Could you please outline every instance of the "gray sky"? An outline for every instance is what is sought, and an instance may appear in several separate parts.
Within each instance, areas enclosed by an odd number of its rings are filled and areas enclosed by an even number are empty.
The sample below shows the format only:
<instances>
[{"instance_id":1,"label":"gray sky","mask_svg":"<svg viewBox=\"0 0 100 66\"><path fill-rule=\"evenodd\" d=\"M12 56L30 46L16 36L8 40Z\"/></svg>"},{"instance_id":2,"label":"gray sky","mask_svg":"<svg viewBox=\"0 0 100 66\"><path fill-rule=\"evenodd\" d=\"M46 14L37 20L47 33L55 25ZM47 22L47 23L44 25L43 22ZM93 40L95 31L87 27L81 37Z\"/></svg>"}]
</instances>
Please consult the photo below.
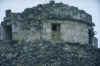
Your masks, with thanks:
<instances>
[{"instance_id":1,"label":"gray sky","mask_svg":"<svg viewBox=\"0 0 100 66\"><path fill-rule=\"evenodd\" d=\"M95 27L96 35L96 36L99 40L99 48L100 46L100 28L99 30L100 26L100 21L99 23L100 19L100 0L54 0L57 2L62 2L66 4L70 4L69 5L78 7L80 9L84 10L88 13L92 15L93 21L96 25ZM0 22L3 21L3 17L5 16L5 10L7 9L11 9L13 13L14 12L21 12L26 8L36 6L36 5L42 3L46 3L50 1L48 0L0 0Z\"/></svg>"}]
</instances>

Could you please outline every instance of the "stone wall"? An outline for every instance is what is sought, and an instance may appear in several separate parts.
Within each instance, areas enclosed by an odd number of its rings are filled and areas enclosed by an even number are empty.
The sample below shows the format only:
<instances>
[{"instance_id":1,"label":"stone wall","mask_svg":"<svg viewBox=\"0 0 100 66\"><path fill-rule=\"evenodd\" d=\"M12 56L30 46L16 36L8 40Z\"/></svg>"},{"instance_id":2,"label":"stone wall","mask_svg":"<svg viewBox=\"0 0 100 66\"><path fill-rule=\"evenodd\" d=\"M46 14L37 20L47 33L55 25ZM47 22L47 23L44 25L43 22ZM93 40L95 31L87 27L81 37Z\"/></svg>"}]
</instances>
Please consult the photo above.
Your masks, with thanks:
<instances>
[{"instance_id":1,"label":"stone wall","mask_svg":"<svg viewBox=\"0 0 100 66\"><path fill-rule=\"evenodd\" d=\"M30 22L29 24L27 20L26 24L25 22L17 22L19 21L15 22L17 24L12 24L13 28L13 39L16 40L28 40L26 41L32 40L30 41L37 40L38 39L39 41L40 37L40 25L38 21L31 21L33 22L28 21Z\"/></svg>"},{"instance_id":2,"label":"stone wall","mask_svg":"<svg viewBox=\"0 0 100 66\"><path fill-rule=\"evenodd\" d=\"M61 31L60 36L61 34L60 38L61 36L61 41L68 42L79 43L84 44L88 44L89 42L89 36L88 31L89 33L88 29L89 29L88 25L80 22L75 21L71 21L65 20L66 21L62 20L64 21L60 20L47 20L41 23L43 23L43 33L41 35L43 34L43 38L46 40L53 40L51 36L52 35L52 31L51 27L53 23L60 24L61 25L60 28L60 33Z\"/></svg>"},{"instance_id":3,"label":"stone wall","mask_svg":"<svg viewBox=\"0 0 100 66\"><path fill-rule=\"evenodd\" d=\"M95 51L96 61L95 66L100 66L100 48L95 48L96 53Z\"/></svg>"},{"instance_id":4,"label":"stone wall","mask_svg":"<svg viewBox=\"0 0 100 66\"><path fill-rule=\"evenodd\" d=\"M40 25L40 22L38 20L28 20L27 18L24 18L22 17L23 16L18 13L18 14L15 14L15 13L10 13L11 16L8 17L5 17L5 22L2 22L2 26L5 26L5 27L9 25L10 26L12 27L12 40L37 40L37 39L40 39L40 32L42 31L40 29L41 29L41 25ZM3 28L3 31L4 33L2 35L3 35L3 37L5 37L7 32L5 32L5 29ZM5 40L4 38L3 40ZM6 19L8 19L6 20ZM6 22L7 21L7 22Z\"/></svg>"},{"instance_id":5,"label":"stone wall","mask_svg":"<svg viewBox=\"0 0 100 66\"><path fill-rule=\"evenodd\" d=\"M14 40L29 40L27 41L32 40L37 40L37 39L39 40L41 38L45 40L53 40L51 36L52 32L51 28L52 24L53 23L57 23L61 24L60 30L61 34L61 41L74 42L78 42L82 44L88 44L89 42L89 33L88 35L89 30L88 32L89 26L86 24L81 22L81 21L65 20L40 20L42 21L36 20L30 20L32 21L25 20L27 21L23 20L21 21L22 18L19 18L19 14L18 16L17 14L15 18L14 15L12 16L16 19L12 19L11 23L10 21L12 28L13 41ZM9 25L9 22L8 23Z\"/></svg>"},{"instance_id":6,"label":"stone wall","mask_svg":"<svg viewBox=\"0 0 100 66\"><path fill-rule=\"evenodd\" d=\"M89 38L88 33L88 25L86 24L74 21L65 21L63 25L62 23L61 29L62 28L61 30L62 34L62 39L65 41L73 42L74 44L74 42L77 43L75 42L82 44L88 44L89 39L87 38Z\"/></svg>"},{"instance_id":7,"label":"stone wall","mask_svg":"<svg viewBox=\"0 0 100 66\"><path fill-rule=\"evenodd\" d=\"M0 66L48 66L46 65L53 66L67 66L65 65L70 66L95 66L94 62L95 60L94 54L92 48L86 45L85 47L85 45L81 45L77 43L59 43L58 41L58 43L54 41L40 41L36 40L38 41L28 42L23 41L19 42L0 42Z\"/></svg>"}]
</instances>

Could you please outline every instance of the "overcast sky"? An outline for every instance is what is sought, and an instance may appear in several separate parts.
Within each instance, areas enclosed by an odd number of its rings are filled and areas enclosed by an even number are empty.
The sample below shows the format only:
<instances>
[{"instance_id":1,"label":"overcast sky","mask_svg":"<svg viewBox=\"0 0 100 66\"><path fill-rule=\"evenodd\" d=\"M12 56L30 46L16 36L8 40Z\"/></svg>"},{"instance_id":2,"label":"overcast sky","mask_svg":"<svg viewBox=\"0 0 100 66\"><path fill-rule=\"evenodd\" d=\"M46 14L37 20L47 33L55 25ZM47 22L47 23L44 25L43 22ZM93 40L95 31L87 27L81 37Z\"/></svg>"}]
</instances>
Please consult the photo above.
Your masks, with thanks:
<instances>
[{"instance_id":1,"label":"overcast sky","mask_svg":"<svg viewBox=\"0 0 100 66\"><path fill-rule=\"evenodd\" d=\"M62 2L66 4L70 4L69 5L78 7L80 9L84 10L88 13L92 15L93 21L94 22L96 26L95 25L96 36L99 40L99 48L100 46L100 28L99 30L100 26L100 21L99 23L100 19L100 0L54 0L57 2ZM49 2L49 0L0 0L0 22L3 21L3 17L5 16L5 10L7 9L11 9L13 13L14 12L21 12L26 8L36 6L36 5L42 3L40 4Z\"/></svg>"}]
</instances>

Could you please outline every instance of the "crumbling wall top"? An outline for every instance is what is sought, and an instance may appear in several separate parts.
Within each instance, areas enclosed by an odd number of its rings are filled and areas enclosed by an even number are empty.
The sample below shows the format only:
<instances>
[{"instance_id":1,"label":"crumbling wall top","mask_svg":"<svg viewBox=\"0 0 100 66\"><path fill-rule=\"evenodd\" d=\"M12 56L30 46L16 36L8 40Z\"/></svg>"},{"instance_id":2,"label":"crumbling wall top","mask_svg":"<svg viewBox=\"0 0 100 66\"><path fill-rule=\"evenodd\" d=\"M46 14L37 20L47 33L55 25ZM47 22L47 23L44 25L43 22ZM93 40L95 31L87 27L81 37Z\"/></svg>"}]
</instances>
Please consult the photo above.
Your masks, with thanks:
<instances>
[{"instance_id":1,"label":"crumbling wall top","mask_svg":"<svg viewBox=\"0 0 100 66\"><path fill-rule=\"evenodd\" d=\"M40 19L51 19L66 20L74 20L83 21L87 23L92 23L92 19L91 15L90 15L84 11L83 10L79 10L78 8L71 6L61 3L56 3L51 1L50 3L44 4L39 4L38 6L31 8L29 8L25 9L23 13L26 15L29 15L29 13L34 15L33 16L37 17L36 18L38 17Z\"/></svg>"},{"instance_id":2,"label":"crumbling wall top","mask_svg":"<svg viewBox=\"0 0 100 66\"><path fill-rule=\"evenodd\" d=\"M92 16L85 12L86 11L80 10L76 7L71 6L61 3L56 3L53 1L49 2L51 3L43 4L39 4L38 6L31 8L26 8L23 12L19 14L17 13L13 13L14 16L19 15L22 17L20 18L27 19L25 18L35 20L42 20L40 19L44 20L48 19L52 20L50 19L59 20L75 20L85 23L92 25L94 25L92 22ZM8 14L12 12L9 10L7 11L6 12L6 16L10 15Z\"/></svg>"}]
</instances>

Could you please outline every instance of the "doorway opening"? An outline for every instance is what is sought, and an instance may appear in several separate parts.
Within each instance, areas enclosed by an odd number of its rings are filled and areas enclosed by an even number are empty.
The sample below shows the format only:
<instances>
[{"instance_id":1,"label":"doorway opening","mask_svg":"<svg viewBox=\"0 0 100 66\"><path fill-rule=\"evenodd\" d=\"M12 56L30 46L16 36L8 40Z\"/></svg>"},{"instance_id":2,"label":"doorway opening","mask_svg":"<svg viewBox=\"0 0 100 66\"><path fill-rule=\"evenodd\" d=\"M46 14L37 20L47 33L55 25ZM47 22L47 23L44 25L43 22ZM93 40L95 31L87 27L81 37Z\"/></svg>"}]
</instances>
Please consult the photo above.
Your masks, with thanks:
<instances>
[{"instance_id":1,"label":"doorway opening","mask_svg":"<svg viewBox=\"0 0 100 66\"><path fill-rule=\"evenodd\" d=\"M52 39L55 40L60 40L60 28L62 26L58 23L52 23L51 27L52 33Z\"/></svg>"},{"instance_id":2,"label":"doorway opening","mask_svg":"<svg viewBox=\"0 0 100 66\"><path fill-rule=\"evenodd\" d=\"M8 26L6 26L5 29L5 39L8 40L12 40L12 26L10 25Z\"/></svg>"}]
</instances>

